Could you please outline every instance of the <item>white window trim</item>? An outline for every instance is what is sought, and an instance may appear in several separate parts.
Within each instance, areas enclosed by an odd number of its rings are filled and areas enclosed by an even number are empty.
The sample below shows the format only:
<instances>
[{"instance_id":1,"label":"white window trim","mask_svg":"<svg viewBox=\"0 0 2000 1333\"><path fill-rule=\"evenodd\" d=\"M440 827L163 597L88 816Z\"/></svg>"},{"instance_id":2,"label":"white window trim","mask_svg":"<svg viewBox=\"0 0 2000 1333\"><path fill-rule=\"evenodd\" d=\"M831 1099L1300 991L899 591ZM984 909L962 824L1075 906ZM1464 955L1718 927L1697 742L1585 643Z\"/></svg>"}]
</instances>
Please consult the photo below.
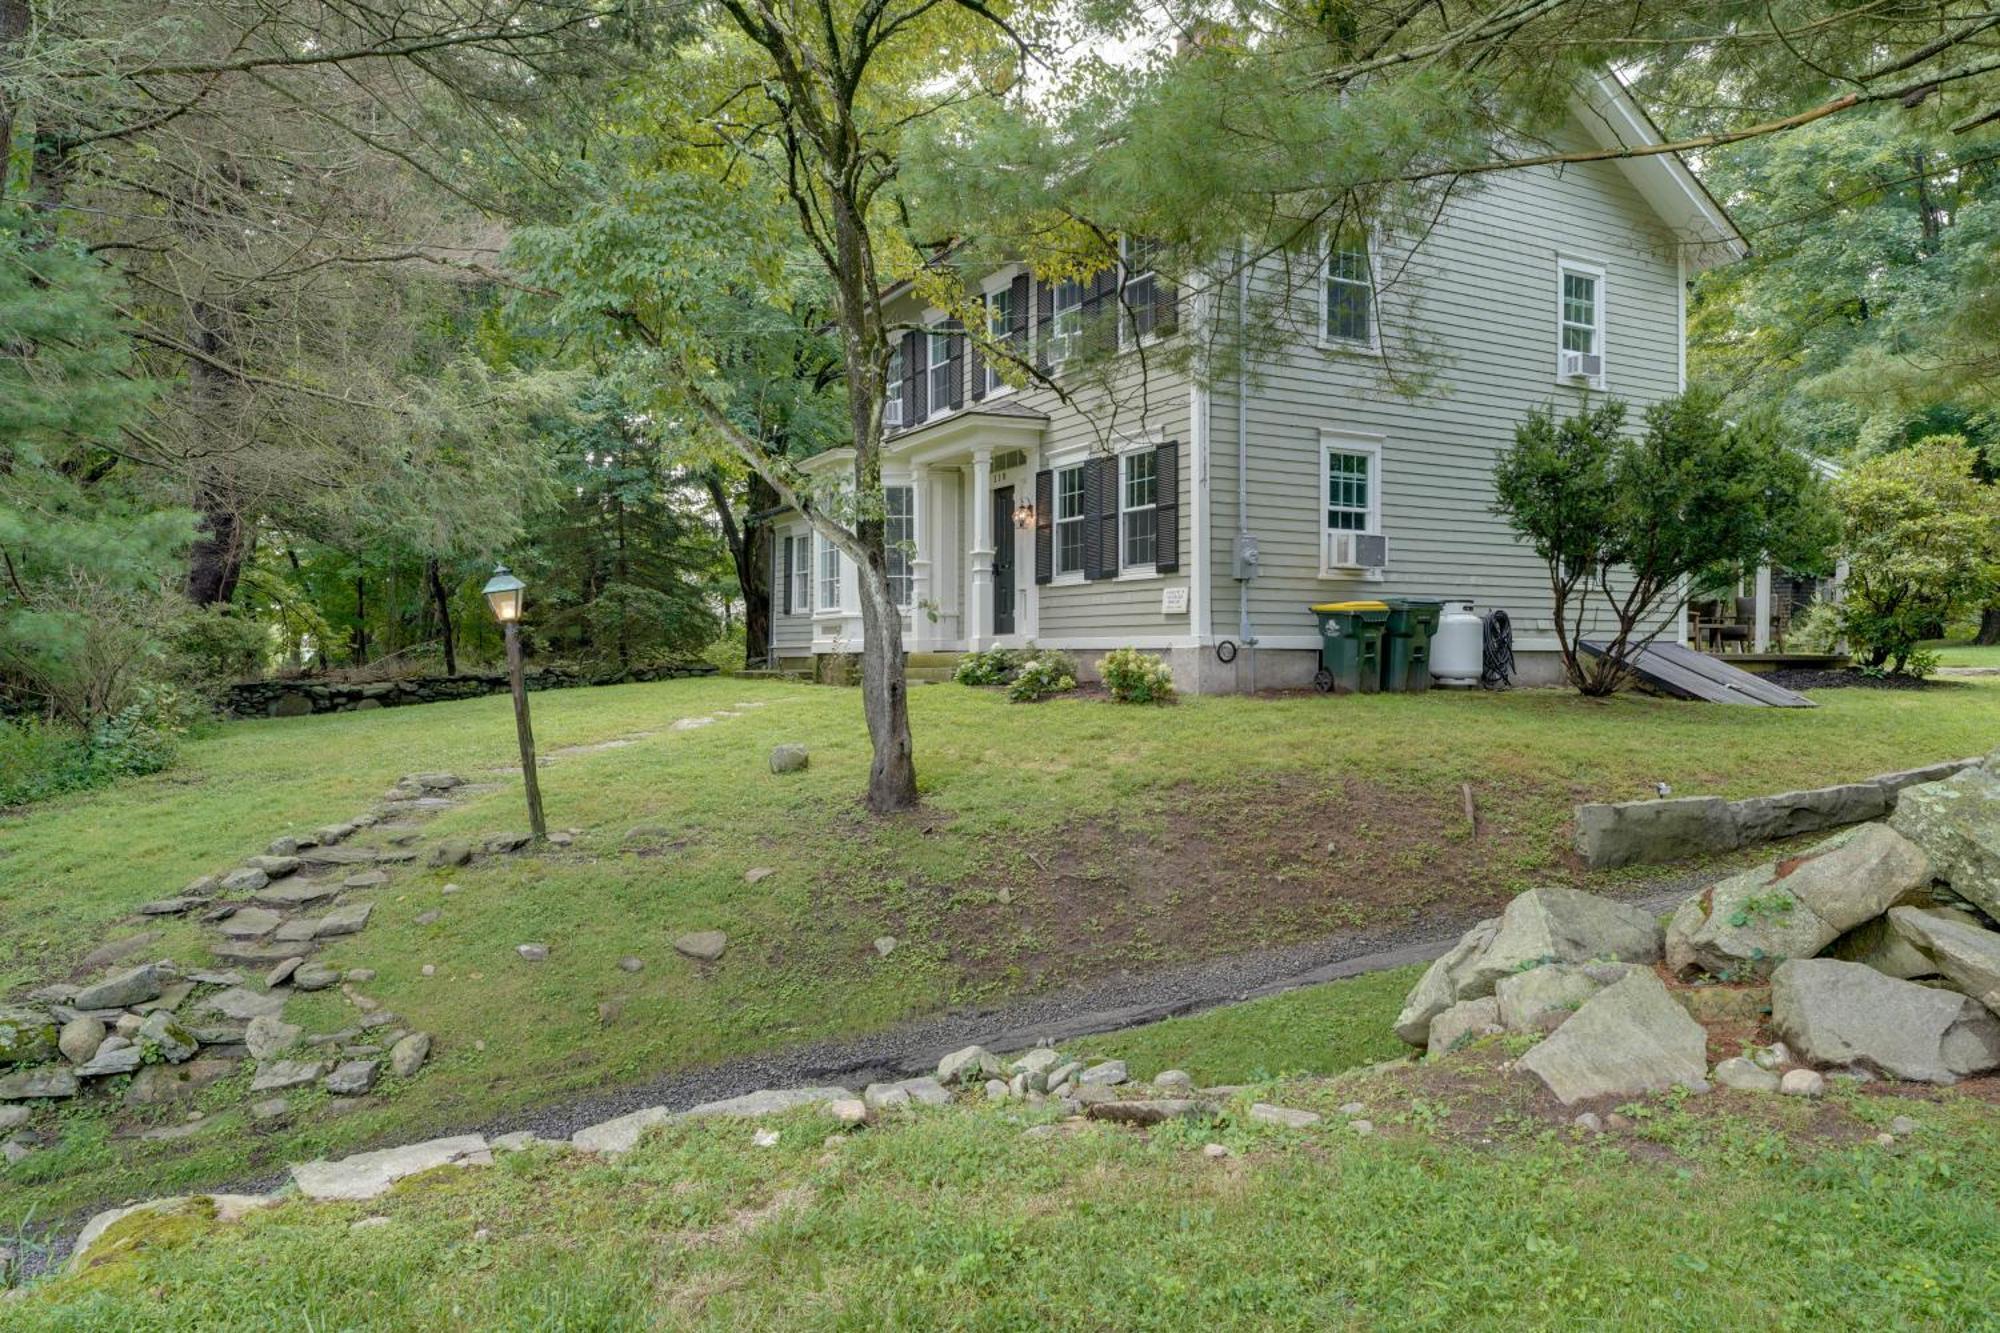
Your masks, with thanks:
<instances>
[{"instance_id":1,"label":"white window trim","mask_svg":"<svg viewBox=\"0 0 2000 1333\"><path fill-rule=\"evenodd\" d=\"M948 353L950 333L939 331L939 327L948 319L946 312L934 309L927 312L923 321L926 352L925 386L928 411L924 421L928 423L950 415L956 410L950 406L949 394L941 401L936 397L935 390L939 362L934 359L937 348L935 339L942 338Z\"/></svg>"},{"instance_id":2,"label":"white window trim","mask_svg":"<svg viewBox=\"0 0 2000 1333\"><path fill-rule=\"evenodd\" d=\"M1329 288L1333 281L1330 269L1332 232L1323 233L1321 237L1317 304L1316 343L1324 351L1374 355L1380 352L1380 289L1375 277L1380 271L1379 253L1373 229L1363 229L1369 275L1369 333L1365 340L1332 337L1327 331L1330 312Z\"/></svg>"},{"instance_id":3,"label":"white window trim","mask_svg":"<svg viewBox=\"0 0 2000 1333\"><path fill-rule=\"evenodd\" d=\"M986 320L985 335L989 341L1004 343L1005 334L996 340L992 331L991 314L993 301L996 296L1005 295L1010 301L1012 296L1012 283L1022 270L1017 266L1011 266L988 276L982 285L982 311ZM1015 386L1002 379L997 372L995 359L989 351L981 357L984 362L981 373L985 376L984 397L989 400L1015 392ZM1027 298L1031 308L1034 302L1033 284L1031 280Z\"/></svg>"},{"instance_id":4,"label":"white window trim","mask_svg":"<svg viewBox=\"0 0 2000 1333\"><path fill-rule=\"evenodd\" d=\"M815 533L812 602L816 613L844 612L845 561L838 547L822 535ZM828 578L824 564L830 553L836 562L832 578L836 588L836 596L829 602L823 596Z\"/></svg>"},{"instance_id":5,"label":"white window trim","mask_svg":"<svg viewBox=\"0 0 2000 1333\"><path fill-rule=\"evenodd\" d=\"M896 373L899 362L904 358L900 334L896 346L892 348L888 363L885 367L885 385L884 430L901 429L904 424L901 420L903 396L903 386L907 380L909 370L908 366L900 366L900 373L896 379L886 378L891 374ZM890 418L893 409L894 419Z\"/></svg>"},{"instance_id":6,"label":"white window trim","mask_svg":"<svg viewBox=\"0 0 2000 1333\"><path fill-rule=\"evenodd\" d=\"M1051 311L1050 324L1047 329L1036 328L1036 340L1046 342L1046 354L1051 373L1059 369L1070 360L1074 350L1058 352L1056 329L1060 326L1062 312L1066 308L1057 304L1065 285L1076 287L1077 299L1073 306L1067 308L1076 310L1078 327L1069 337L1072 342L1082 339L1081 308L1083 300L1083 284L1059 280L1051 286Z\"/></svg>"},{"instance_id":7,"label":"white window trim","mask_svg":"<svg viewBox=\"0 0 2000 1333\"><path fill-rule=\"evenodd\" d=\"M1382 458L1385 440L1384 436L1322 428L1317 458L1319 502L1315 512L1314 529L1320 578L1350 580L1357 576L1352 568L1328 566L1326 559L1327 513L1330 503L1329 455L1333 453L1364 455L1369 458L1369 495L1367 527L1361 531L1368 535L1382 535L1381 507L1383 483Z\"/></svg>"},{"instance_id":8,"label":"white window trim","mask_svg":"<svg viewBox=\"0 0 2000 1333\"><path fill-rule=\"evenodd\" d=\"M1061 489L1062 473L1073 470L1082 475L1087 460L1078 460L1052 465L1052 503L1055 508L1051 518L1052 558L1052 583L1080 583L1086 581L1086 568L1081 564L1077 569L1064 571L1061 567L1062 529L1065 521L1084 525L1085 535L1080 551L1087 549L1089 539L1087 529L1091 519L1087 503L1087 488L1078 493L1084 502L1084 511L1078 517L1067 520L1062 519Z\"/></svg>"},{"instance_id":9,"label":"white window trim","mask_svg":"<svg viewBox=\"0 0 2000 1333\"><path fill-rule=\"evenodd\" d=\"M1592 388L1603 389L1608 381L1609 360L1607 351L1609 338L1608 282L1604 263L1558 255L1556 264L1554 353L1556 383L1573 387L1578 381L1562 374L1563 332L1566 324L1564 306L1564 277L1571 272L1594 279L1596 300L1595 351L1600 358L1600 373L1585 380Z\"/></svg>"},{"instance_id":10,"label":"white window trim","mask_svg":"<svg viewBox=\"0 0 2000 1333\"><path fill-rule=\"evenodd\" d=\"M816 536L809 525L793 535L793 564L790 572L794 599L794 604L785 608L788 615L813 615L815 566L813 562ZM800 563L803 555L803 569Z\"/></svg>"},{"instance_id":11,"label":"white window trim","mask_svg":"<svg viewBox=\"0 0 2000 1333\"><path fill-rule=\"evenodd\" d=\"M1152 577L1158 574L1157 565L1158 534L1156 518L1155 544L1156 558L1152 563L1127 565L1125 561L1125 515L1130 512L1137 512L1127 507L1126 499L1126 463L1128 459L1154 452L1157 446L1150 444L1139 444L1120 450L1116 456L1117 460L1118 521L1117 528L1119 579L1129 574L1133 577ZM1151 506L1157 515L1157 497L1158 491L1157 456L1155 453L1155 503Z\"/></svg>"},{"instance_id":12,"label":"white window trim","mask_svg":"<svg viewBox=\"0 0 2000 1333\"><path fill-rule=\"evenodd\" d=\"M906 564L909 600L897 603L898 608L907 613L915 609L917 598L917 562L918 538L916 521L917 489L912 480L885 480L883 486L884 494L885 556L901 555ZM891 519L887 511L887 493L896 490L908 491L910 498L908 551L901 551L889 541L887 529ZM891 579L892 594L894 586L892 574Z\"/></svg>"},{"instance_id":13,"label":"white window trim","mask_svg":"<svg viewBox=\"0 0 2000 1333\"><path fill-rule=\"evenodd\" d=\"M1132 327L1135 317L1125 298L1127 287L1132 282L1151 275L1157 292L1160 275L1156 267L1135 273L1131 272L1126 261L1126 247L1129 237L1121 232L1118 243L1116 302L1117 345L1120 352L1152 347L1164 336L1155 328L1137 340L1132 337Z\"/></svg>"}]
</instances>

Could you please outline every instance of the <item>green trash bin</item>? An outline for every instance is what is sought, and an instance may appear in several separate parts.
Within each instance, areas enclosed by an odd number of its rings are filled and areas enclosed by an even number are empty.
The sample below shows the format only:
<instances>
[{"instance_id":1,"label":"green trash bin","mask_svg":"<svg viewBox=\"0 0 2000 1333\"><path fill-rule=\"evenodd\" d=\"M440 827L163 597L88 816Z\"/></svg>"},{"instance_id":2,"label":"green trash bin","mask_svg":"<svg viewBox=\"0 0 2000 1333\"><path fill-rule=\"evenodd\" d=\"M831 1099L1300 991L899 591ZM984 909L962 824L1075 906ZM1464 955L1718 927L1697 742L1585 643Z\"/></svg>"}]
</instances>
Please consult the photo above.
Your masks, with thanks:
<instances>
[{"instance_id":1,"label":"green trash bin","mask_svg":"<svg viewBox=\"0 0 2000 1333\"><path fill-rule=\"evenodd\" d=\"M1319 604L1310 608L1318 619L1321 636L1321 666L1313 682L1320 692L1349 693L1372 693L1381 691L1383 676L1383 642L1390 613L1387 603L1370 600Z\"/></svg>"},{"instance_id":2,"label":"green trash bin","mask_svg":"<svg viewBox=\"0 0 2000 1333\"><path fill-rule=\"evenodd\" d=\"M1431 688L1430 644L1439 624L1443 603L1439 599L1381 598L1388 608L1387 637L1383 651L1384 689L1390 692L1421 692Z\"/></svg>"}]
</instances>

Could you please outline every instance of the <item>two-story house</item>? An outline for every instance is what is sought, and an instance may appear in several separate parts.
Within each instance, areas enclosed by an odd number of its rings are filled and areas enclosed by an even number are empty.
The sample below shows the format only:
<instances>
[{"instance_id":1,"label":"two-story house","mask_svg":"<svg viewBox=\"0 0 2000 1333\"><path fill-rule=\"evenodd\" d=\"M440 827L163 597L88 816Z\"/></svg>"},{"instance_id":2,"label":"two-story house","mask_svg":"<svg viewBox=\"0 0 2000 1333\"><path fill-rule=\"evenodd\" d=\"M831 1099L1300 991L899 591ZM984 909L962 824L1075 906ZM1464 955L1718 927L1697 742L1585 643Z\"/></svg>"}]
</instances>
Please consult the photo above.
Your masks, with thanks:
<instances>
[{"instance_id":1,"label":"two-story house","mask_svg":"<svg viewBox=\"0 0 2000 1333\"><path fill-rule=\"evenodd\" d=\"M1492 510L1492 464L1530 408L1571 409L1583 394L1614 394L1638 410L1685 387L1685 296L1691 274L1748 251L1730 219L1675 154L1647 154L1493 174L1453 201L1421 240L1347 232L1329 238L1311 289L1289 305L1295 327L1236 375L1213 381L1144 367L1136 348L1189 333L1191 320L1232 317L1228 300L1186 301L1149 270L1143 248L1127 245L1121 264L1087 283L1042 283L1018 267L987 274L978 289L991 332L1060 375L1081 331L1115 302L1126 392L1010 387L942 312L923 310L907 288L884 297L892 317L921 327L901 339L894 358L884 465L893 585L908 614L905 645L912 656L1033 643L1071 650L1087 672L1104 651L1130 645L1166 656L1180 689L1205 692L1305 686L1316 670L1319 642L1310 604L1386 594L1457 598L1510 612L1522 679L1558 679L1546 570ZM780 516L772 528L773 658L790 667L858 649L862 627L853 569L796 516ZM1613 76L1578 94L1562 150L1643 149L1661 136ZM1412 397L1385 381L1401 349L1422 344L1426 387ZM843 472L852 458L839 450L814 465ZM1281 276L1259 270L1240 280L1271 285Z\"/></svg>"}]
</instances>

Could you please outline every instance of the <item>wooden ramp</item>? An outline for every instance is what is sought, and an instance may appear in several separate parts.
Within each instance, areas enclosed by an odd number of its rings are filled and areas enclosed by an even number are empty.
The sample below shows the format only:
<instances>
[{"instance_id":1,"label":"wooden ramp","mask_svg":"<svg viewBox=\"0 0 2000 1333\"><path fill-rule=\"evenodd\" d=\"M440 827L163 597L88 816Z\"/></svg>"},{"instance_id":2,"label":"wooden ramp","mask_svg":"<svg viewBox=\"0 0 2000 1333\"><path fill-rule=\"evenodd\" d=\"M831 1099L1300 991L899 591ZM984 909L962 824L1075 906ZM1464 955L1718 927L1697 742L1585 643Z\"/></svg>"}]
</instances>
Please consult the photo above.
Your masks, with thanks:
<instances>
[{"instance_id":1,"label":"wooden ramp","mask_svg":"<svg viewBox=\"0 0 2000 1333\"><path fill-rule=\"evenodd\" d=\"M1678 643L1655 643L1639 651L1627 663L1634 674L1645 686L1676 698L1752 706L1815 707L1813 700ZM1579 646L1596 657L1604 655L1604 645L1583 640Z\"/></svg>"}]
</instances>

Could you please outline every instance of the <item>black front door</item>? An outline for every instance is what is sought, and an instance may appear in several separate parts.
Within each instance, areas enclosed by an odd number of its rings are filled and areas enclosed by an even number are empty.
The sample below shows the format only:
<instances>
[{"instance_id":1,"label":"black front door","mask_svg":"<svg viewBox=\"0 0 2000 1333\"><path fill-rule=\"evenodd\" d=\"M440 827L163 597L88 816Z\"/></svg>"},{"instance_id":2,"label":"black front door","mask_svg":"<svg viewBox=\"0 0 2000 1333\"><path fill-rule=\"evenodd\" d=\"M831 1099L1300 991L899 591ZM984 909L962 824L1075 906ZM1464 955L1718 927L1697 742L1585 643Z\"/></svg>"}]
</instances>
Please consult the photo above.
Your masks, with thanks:
<instances>
[{"instance_id":1,"label":"black front door","mask_svg":"<svg viewBox=\"0 0 2000 1333\"><path fill-rule=\"evenodd\" d=\"M1014 487L1008 486L995 489L993 496L993 529L995 540L993 571L993 604L991 633L996 636L1015 634L1016 564L1016 550L1014 516Z\"/></svg>"}]
</instances>

